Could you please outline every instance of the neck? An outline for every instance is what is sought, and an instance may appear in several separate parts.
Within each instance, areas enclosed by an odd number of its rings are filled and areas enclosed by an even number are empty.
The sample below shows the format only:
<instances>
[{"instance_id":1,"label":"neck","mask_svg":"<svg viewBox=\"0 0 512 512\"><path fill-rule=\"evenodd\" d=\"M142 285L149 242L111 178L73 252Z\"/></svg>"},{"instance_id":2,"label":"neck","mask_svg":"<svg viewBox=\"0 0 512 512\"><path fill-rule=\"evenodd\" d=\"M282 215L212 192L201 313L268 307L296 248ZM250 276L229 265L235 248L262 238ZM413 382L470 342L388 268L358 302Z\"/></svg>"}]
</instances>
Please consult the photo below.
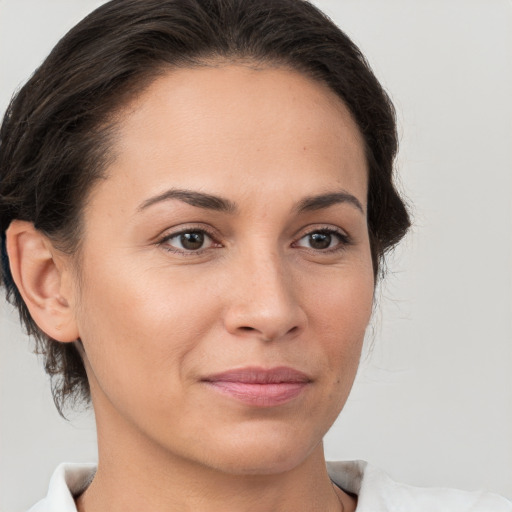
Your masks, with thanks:
<instances>
[{"instance_id":1,"label":"neck","mask_svg":"<svg viewBox=\"0 0 512 512\"><path fill-rule=\"evenodd\" d=\"M321 445L301 464L285 472L262 475L245 475L229 474L174 457L150 453L146 450L141 454L135 445L123 451L100 449L104 445L99 435L99 461L97 473L91 485L77 501L78 512L125 512L133 510L150 510L154 512L174 511L243 512L267 512L271 510L277 512L305 511L334 512L355 510L355 501L340 490L336 491L327 474Z\"/></svg>"}]
</instances>

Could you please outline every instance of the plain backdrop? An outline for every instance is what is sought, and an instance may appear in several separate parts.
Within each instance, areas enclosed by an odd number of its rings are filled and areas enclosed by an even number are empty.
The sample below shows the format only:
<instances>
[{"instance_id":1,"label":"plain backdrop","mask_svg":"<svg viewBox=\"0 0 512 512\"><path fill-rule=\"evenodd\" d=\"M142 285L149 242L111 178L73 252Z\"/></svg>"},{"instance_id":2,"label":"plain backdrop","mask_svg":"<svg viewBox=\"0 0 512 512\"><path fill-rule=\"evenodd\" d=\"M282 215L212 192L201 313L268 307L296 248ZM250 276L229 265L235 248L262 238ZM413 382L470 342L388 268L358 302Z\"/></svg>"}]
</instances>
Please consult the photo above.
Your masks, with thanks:
<instances>
[{"instance_id":1,"label":"plain backdrop","mask_svg":"<svg viewBox=\"0 0 512 512\"><path fill-rule=\"evenodd\" d=\"M316 1L359 45L396 103L400 126L401 150L397 167L403 189L413 206L414 230L389 261L389 276L380 291L365 356L349 402L325 440L328 459L365 459L387 470L395 479L422 486L449 486L470 489L484 488L512 497L512 38L512 3L508 0L322 0ZM0 512L21 512L44 495L53 469L60 461L90 461L96 459L94 424L92 414L72 415L69 423L59 417L53 405L46 377L10 306L0 302ZM67 30L101 2L94 0L0 0L0 112L4 111L14 90L25 80Z\"/></svg>"}]
</instances>

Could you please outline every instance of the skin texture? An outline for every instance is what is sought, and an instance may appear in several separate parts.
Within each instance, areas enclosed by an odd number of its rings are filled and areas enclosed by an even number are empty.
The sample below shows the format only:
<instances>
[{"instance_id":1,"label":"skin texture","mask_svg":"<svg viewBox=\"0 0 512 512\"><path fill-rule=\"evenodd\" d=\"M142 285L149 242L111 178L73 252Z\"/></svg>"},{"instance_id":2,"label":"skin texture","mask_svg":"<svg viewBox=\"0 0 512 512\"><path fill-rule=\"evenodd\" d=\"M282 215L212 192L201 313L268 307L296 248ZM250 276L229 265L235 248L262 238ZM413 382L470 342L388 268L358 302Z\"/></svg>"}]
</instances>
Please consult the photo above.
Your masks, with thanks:
<instances>
[{"instance_id":1,"label":"skin texture","mask_svg":"<svg viewBox=\"0 0 512 512\"><path fill-rule=\"evenodd\" d=\"M9 231L8 243L14 275L36 321L49 334L65 343L81 337L98 428L99 468L93 483L77 502L80 512L149 510L272 511L354 510L356 501L341 491L337 496L326 473L321 440L345 404L357 370L364 335L371 313L374 283L366 219L367 170L361 136L345 105L325 86L289 69L263 67L258 69L240 64L174 70L159 78L121 113L113 150L115 158L106 178L94 188L84 212L85 231L78 273L73 259L60 253L27 223L14 222ZM259 368L292 367L308 377L298 395L278 405L250 404L215 389L203 379L217 373L251 366ZM222 211L190 204L189 196L163 197L169 191L184 190L222 197L230 208ZM183 249L182 232L206 233L200 250ZM336 201L300 210L307 198L338 193ZM325 250L312 243L311 232L330 242Z\"/></svg>"}]
</instances>

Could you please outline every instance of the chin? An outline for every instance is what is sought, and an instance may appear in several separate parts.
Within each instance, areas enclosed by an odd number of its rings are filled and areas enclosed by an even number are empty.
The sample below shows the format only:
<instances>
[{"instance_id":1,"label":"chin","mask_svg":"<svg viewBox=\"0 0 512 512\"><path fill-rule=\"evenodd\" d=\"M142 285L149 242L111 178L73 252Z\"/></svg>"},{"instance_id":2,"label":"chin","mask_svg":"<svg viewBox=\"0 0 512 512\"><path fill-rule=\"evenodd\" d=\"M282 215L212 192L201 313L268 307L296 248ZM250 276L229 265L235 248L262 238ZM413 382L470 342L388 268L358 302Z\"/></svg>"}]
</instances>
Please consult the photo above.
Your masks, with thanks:
<instances>
[{"instance_id":1,"label":"chin","mask_svg":"<svg viewBox=\"0 0 512 512\"><path fill-rule=\"evenodd\" d=\"M224 458L220 461L212 461L211 467L226 474L246 476L255 475L265 476L266 475L275 475L285 473L291 471L303 463L308 454L299 453L277 454L259 454L245 453L244 455L231 458Z\"/></svg>"},{"instance_id":2,"label":"chin","mask_svg":"<svg viewBox=\"0 0 512 512\"><path fill-rule=\"evenodd\" d=\"M270 435L264 436L260 430L259 435L253 436L249 439L233 438L227 443L219 441L213 445L215 449L210 448L202 452L203 460L207 457L206 465L227 474L250 475L270 475L288 472L299 466L317 450L323 451L321 439L302 439L293 432L289 431L283 435Z\"/></svg>"}]
</instances>

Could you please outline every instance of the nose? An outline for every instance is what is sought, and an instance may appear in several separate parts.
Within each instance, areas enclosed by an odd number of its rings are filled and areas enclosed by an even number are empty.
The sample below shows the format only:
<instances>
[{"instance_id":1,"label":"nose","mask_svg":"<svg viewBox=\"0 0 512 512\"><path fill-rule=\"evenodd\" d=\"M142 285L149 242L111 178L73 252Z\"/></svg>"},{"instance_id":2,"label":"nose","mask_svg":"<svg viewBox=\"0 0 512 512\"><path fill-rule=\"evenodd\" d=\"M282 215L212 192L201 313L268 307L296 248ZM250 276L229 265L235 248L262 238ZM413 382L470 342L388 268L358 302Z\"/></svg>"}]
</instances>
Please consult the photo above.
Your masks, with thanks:
<instances>
[{"instance_id":1,"label":"nose","mask_svg":"<svg viewBox=\"0 0 512 512\"><path fill-rule=\"evenodd\" d=\"M236 265L236 270L231 272L229 299L224 316L225 327L230 333L238 336L256 338L266 341L270 341L297 336L306 327L307 317L300 300L301 296L299 286L287 266L277 254L270 254L261 258L261 251L258 257L243 259L243 263Z\"/></svg>"}]
</instances>

